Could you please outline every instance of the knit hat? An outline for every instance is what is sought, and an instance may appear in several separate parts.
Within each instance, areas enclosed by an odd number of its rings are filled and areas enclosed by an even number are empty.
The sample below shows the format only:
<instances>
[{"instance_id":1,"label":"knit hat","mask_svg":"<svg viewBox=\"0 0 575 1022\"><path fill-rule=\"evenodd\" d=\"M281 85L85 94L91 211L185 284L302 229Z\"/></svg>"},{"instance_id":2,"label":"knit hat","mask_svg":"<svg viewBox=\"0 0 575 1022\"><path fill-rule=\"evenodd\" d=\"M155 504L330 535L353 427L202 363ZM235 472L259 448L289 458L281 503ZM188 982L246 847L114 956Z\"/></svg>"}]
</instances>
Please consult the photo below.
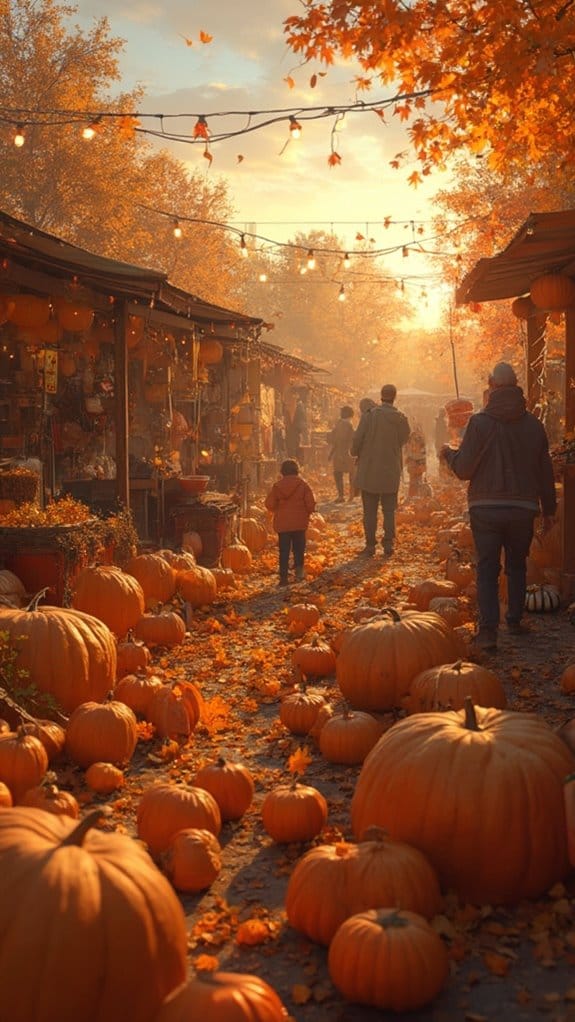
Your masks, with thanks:
<instances>
[{"instance_id":1,"label":"knit hat","mask_svg":"<svg viewBox=\"0 0 575 1022\"><path fill-rule=\"evenodd\" d=\"M512 386L517 385L517 379L516 374L512 366L509 363L501 361L495 365L489 377L490 383L494 384L497 386Z\"/></svg>"}]
</instances>

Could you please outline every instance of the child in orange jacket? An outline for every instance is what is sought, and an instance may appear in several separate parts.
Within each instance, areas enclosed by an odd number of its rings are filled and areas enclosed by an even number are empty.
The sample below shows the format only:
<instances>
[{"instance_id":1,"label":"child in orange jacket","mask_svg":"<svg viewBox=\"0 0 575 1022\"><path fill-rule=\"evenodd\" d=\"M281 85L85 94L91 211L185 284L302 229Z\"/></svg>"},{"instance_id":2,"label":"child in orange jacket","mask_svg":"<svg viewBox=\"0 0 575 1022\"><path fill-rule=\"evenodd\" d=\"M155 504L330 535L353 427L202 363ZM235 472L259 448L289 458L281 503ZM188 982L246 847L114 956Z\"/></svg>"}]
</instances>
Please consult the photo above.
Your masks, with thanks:
<instances>
[{"instance_id":1,"label":"child in orange jacket","mask_svg":"<svg viewBox=\"0 0 575 1022\"><path fill-rule=\"evenodd\" d=\"M304 580L304 560L306 541L306 531L310 517L316 506L315 498L310 486L299 474L299 464L293 459L287 459L282 464L280 469L281 477L272 487L265 501L266 508L273 513L273 525L278 534L279 562L279 586L288 585L288 571L290 550L292 550L296 581Z\"/></svg>"}]
</instances>

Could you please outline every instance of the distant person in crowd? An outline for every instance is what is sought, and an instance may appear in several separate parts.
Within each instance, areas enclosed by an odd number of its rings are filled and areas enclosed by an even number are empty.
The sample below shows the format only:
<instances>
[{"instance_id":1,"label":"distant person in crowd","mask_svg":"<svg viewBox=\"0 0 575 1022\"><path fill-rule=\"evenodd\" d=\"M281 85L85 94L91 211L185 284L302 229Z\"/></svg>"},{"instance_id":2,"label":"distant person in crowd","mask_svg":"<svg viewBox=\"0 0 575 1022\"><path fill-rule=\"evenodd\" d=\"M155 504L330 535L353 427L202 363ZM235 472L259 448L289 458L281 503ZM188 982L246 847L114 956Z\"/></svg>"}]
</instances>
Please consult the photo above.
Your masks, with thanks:
<instances>
[{"instance_id":1,"label":"distant person in crowd","mask_svg":"<svg viewBox=\"0 0 575 1022\"><path fill-rule=\"evenodd\" d=\"M353 500L355 493L354 479L355 469L355 461L351 453L351 445L353 440L354 432L351 420L355 414L352 406L346 405L341 408L340 416L329 437L331 446L328 458L332 462L334 479L337 493L337 503L345 502L344 487L344 475L349 476L349 500Z\"/></svg>"},{"instance_id":2,"label":"distant person in crowd","mask_svg":"<svg viewBox=\"0 0 575 1022\"><path fill-rule=\"evenodd\" d=\"M274 483L265 500L266 508L273 513L273 525L278 534L279 562L279 586L286 586L288 582L290 551L293 552L293 562L296 581L302 581L304 577L304 562L306 542L306 532L310 516L315 509L316 504L313 492L309 485L299 474L299 464L293 459L286 459L282 464L280 470L280 479Z\"/></svg>"},{"instance_id":3,"label":"distant person in crowd","mask_svg":"<svg viewBox=\"0 0 575 1022\"><path fill-rule=\"evenodd\" d=\"M408 486L408 497L414 497L423 496L427 464L426 459L426 446L424 433L420 424L415 424L411 432L405 451L406 455L405 461L409 481Z\"/></svg>"},{"instance_id":4,"label":"distant person in crowd","mask_svg":"<svg viewBox=\"0 0 575 1022\"><path fill-rule=\"evenodd\" d=\"M435 449L438 460L439 460L441 451L444 445L448 443L449 439L449 432L445 408L441 407L438 411L435 421L434 428L434 433Z\"/></svg>"},{"instance_id":5,"label":"distant person in crowd","mask_svg":"<svg viewBox=\"0 0 575 1022\"><path fill-rule=\"evenodd\" d=\"M526 595L526 561L533 535L534 519L540 512L543 516L543 532L551 527L556 509L555 485L546 432L541 422L526 409L525 399L512 366L500 361L489 375L489 397L484 408L470 417L460 448L443 447L441 457L459 479L469 480L468 497L470 520L477 557L478 626L473 645L480 651L496 650L500 615L498 584L502 549L505 554L505 570L508 586L507 630L513 634L521 634L525 629L521 622Z\"/></svg>"},{"instance_id":6,"label":"distant person in crowd","mask_svg":"<svg viewBox=\"0 0 575 1022\"><path fill-rule=\"evenodd\" d=\"M366 413L370 411L371 409L376 407L376 402L372 399L368 397L365 397L360 400L359 405L360 416L362 416Z\"/></svg>"},{"instance_id":7,"label":"distant person in crowd","mask_svg":"<svg viewBox=\"0 0 575 1022\"><path fill-rule=\"evenodd\" d=\"M382 543L385 557L392 556L395 537L395 513L402 468L402 449L410 435L410 427L406 416L394 406L397 390L393 384L385 384L381 390L381 403L362 415L353 439L351 452L357 459L356 485L361 491L365 540L364 554L371 557L375 555L378 512L380 503L383 511L383 534Z\"/></svg>"},{"instance_id":8,"label":"distant person in crowd","mask_svg":"<svg viewBox=\"0 0 575 1022\"><path fill-rule=\"evenodd\" d=\"M287 413L286 418L286 452L290 458L299 460L301 462L303 454L302 445L307 429L307 415L305 406L301 398L298 398L292 414Z\"/></svg>"}]
</instances>

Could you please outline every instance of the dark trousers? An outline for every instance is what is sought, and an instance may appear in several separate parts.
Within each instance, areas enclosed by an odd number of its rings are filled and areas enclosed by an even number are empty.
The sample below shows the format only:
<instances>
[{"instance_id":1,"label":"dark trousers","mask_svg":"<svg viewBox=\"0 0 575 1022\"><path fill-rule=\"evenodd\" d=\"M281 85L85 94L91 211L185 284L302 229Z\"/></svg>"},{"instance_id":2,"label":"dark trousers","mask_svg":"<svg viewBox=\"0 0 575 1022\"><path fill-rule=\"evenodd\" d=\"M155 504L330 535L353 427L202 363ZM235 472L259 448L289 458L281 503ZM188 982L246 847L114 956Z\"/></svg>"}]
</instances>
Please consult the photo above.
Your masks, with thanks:
<instances>
[{"instance_id":1,"label":"dark trousers","mask_svg":"<svg viewBox=\"0 0 575 1022\"><path fill-rule=\"evenodd\" d=\"M385 547L392 547L395 536L395 512L397 505L397 493L390 493L376 494L361 490L363 509L363 522L366 547L375 547L378 512L380 502L383 513L383 543Z\"/></svg>"},{"instance_id":2,"label":"dark trousers","mask_svg":"<svg viewBox=\"0 0 575 1022\"><path fill-rule=\"evenodd\" d=\"M306 534L305 530L295 530L297 531L282 532L278 532L279 559L279 572L280 580L287 580L288 574L290 550L293 550L293 561L296 574L303 569L306 544Z\"/></svg>"},{"instance_id":3,"label":"dark trousers","mask_svg":"<svg viewBox=\"0 0 575 1022\"><path fill-rule=\"evenodd\" d=\"M519 622L523 614L526 589L526 561L533 535L535 511L514 507L493 507L474 507L470 509L470 523L477 555L477 593L480 628L497 629L499 622L499 600L498 581L501 563L501 550L505 553L504 570L507 577L508 603L506 618L508 622Z\"/></svg>"},{"instance_id":4,"label":"dark trousers","mask_svg":"<svg viewBox=\"0 0 575 1022\"><path fill-rule=\"evenodd\" d=\"M334 471L334 480L336 485L336 489L338 494L338 498L344 499L344 477L345 473L342 471ZM355 473L351 472L347 473L349 477L349 494L352 498L354 494L354 486L353 481Z\"/></svg>"}]
</instances>

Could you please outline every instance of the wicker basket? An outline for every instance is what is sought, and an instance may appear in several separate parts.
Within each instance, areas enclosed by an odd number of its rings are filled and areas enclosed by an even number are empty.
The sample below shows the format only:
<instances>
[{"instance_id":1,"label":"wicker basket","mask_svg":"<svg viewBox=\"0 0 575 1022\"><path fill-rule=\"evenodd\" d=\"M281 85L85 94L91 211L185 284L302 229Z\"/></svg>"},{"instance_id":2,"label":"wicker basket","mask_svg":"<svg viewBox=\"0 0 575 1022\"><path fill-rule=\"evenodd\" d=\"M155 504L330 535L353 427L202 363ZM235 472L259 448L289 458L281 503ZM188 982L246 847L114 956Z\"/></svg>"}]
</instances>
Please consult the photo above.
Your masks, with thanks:
<instances>
[{"instance_id":1,"label":"wicker basket","mask_svg":"<svg viewBox=\"0 0 575 1022\"><path fill-rule=\"evenodd\" d=\"M0 500L12 500L17 505L35 501L38 495L39 479L37 474L27 469L21 468L13 468L0 471Z\"/></svg>"}]
</instances>

